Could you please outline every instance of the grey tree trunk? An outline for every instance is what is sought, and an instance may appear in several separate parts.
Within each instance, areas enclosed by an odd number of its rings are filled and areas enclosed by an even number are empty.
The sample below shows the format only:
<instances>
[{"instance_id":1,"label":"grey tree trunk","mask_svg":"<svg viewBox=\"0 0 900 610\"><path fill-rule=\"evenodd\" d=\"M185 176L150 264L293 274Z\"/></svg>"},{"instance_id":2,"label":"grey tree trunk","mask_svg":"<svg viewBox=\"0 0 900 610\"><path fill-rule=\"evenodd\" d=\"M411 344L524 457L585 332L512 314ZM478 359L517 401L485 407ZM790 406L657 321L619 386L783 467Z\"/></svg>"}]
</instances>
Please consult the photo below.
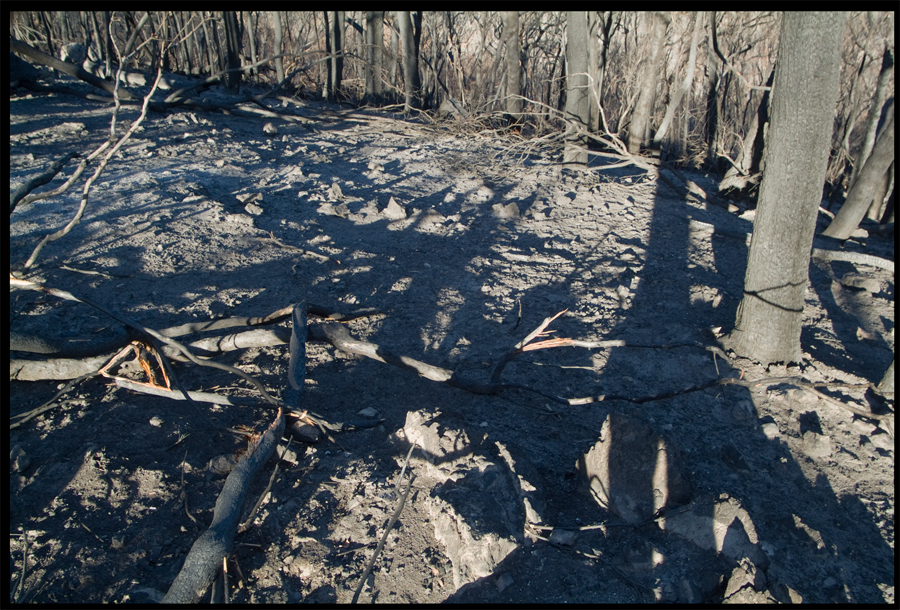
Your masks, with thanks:
<instances>
[{"instance_id":1,"label":"grey tree trunk","mask_svg":"<svg viewBox=\"0 0 900 610\"><path fill-rule=\"evenodd\" d=\"M707 52L706 70L707 74L706 93L706 128L707 162L714 168L718 168L719 159L716 144L718 128L718 107L721 102L717 94L719 86L718 63L714 54ZM710 27L707 44L708 49L713 48L713 37L715 33L715 26L716 14L713 10L709 15Z\"/></svg>"},{"instance_id":2,"label":"grey tree trunk","mask_svg":"<svg viewBox=\"0 0 900 610\"><path fill-rule=\"evenodd\" d=\"M893 55L890 49L885 44L882 63L876 87L875 97L872 102L867 119L866 130L862 145L851 175L849 183L849 189L853 187L861 169L865 164L874 147L879 122L889 89L890 80L894 66Z\"/></svg>"},{"instance_id":3,"label":"grey tree trunk","mask_svg":"<svg viewBox=\"0 0 900 610\"><path fill-rule=\"evenodd\" d=\"M365 81L366 95L370 103L380 104L383 90L382 72L383 62L383 29L384 11L366 11L365 16L365 30L366 52Z\"/></svg>"},{"instance_id":4,"label":"grey tree trunk","mask_svg":"<svg viewBox=\"0 0 900 610\"><path fill-rule=\"evenodd\" d=\"M892 400L894 399L894 361L893 359L877 387L878 392Z\"/></svg>"},{"instance_id":5,"label":"grey tree trunk","mask_svg":"<svg viewBox=\"0 0 900 610\"><path fill-rule=\"evenodd\" d=\"M568 11L567 15L566 34L567 38L566 49L566 96L565 117L567 121L565 139L565 147L563 159L564 164L587 164L588 160L586 133L589 127L590 114L589 43L589 30L588 13L579 11Z\"/></svg>"},{"instance_id":6,"label":"grey tree trunk","mask_svg":"<svg viewBox=\"0 0 900 610\"><path fill-rule=\"evenodd\" d=\"M887 172L883 178L881 185L877 190L872 204L867 213L867 217L874 222L879 222L883 224L889 222L889 212L894 208L888 204L893 198L891 197L894 187L896 168L896 159L892 163Z\"/></svg>"},{"instance_id":7,"label":"grey tree trunk","mask_svg":"<svg viewBox=\"0 0 900 610\"><path fill-rule=\"evenodd\" d=\"M413 30L410 11L398 11L396 15L399 23L399 34L402 41L403 53L405 108L407 112L411 109L420 107L421 87L418 65L418 50Z\"/></svg>"},{"instance_id":8,"label":"grey tree trunk","mask_svg":"<svg viewBox=\"0 0 900 610\"><path fill-rule=\"evenodd\" d=\"M643 78L639 85L641 89L632 117L629 130L628 149L631 154L638 154L642 148L649 144L650 121L658 85L660 71L664 60L664 49L666 30L670 19L668 14L657 12L652 14L653 26L651 37L648 42L649 48L649 54Z\"/></svg>"},{"instance_id":9,"label":"grey tree trunk","mask_svg":"<svg viewBox=\"0 0 900 610\"><path fill-rule=\"evenodd\" d=\"M344 11L329 11L324 13L326 40L326 50L329 55L327 62L326 84L323 93L323 97L329 100L336 100L342 79L344 44Z\"/></svg>"},{"instance_id":10,"label":"grey tree trunk","mask_svg":"<svg viewBox=\"0 0 900 610\"><path fill-rule=\"evenodd\" d=\"M737 167L733 166L729 167L718 186L718 191L724 191L731 188L744 191L750 184L755 184L758 180L759 173L763 168L763 155L765 147L765 136L769 119L770 91L764 91L762 95L753 120L744 137L741 152L736 161ZM774 80L774 65L766 83L766 87L772 87ZM753 97L752 92L747 105L752 102Z\"/></svg>"},{"instance_id":11,"label":"grey tree trunk","mask_svg":"<svg viewBox=\"0 0 900 610\"><path fill-rule=\"evenodd\" d=\"M258 61L256 43L256 30L258 15L255 11L246 11L247 22L249 26L247 30L251 56L251 65L255 65ZM250 75L255 75L259 72L257 66L250 69Z\"/></svg>"},{"instance_id":12,"label":"grey tree trunk","mask_svg":"<svg viewBox=\"0 0 900 610\"><path fill-rule=\"evenodd\" d=\"M391 45L391 62L390 77L388 82L392 92L392 96L395 101L398 99L398 68L400 64L400 40L399 29L396 25L400 22L395 11L394 16L394 27L392 28Z\"/></svg>"},{"instance_id":13,"label":"grey tree trunk","mask_svg":"<svg viewBox=\"0 0 900 610\"><path fill-rule=\"evenodd\" d=\"M274 33L274 54L279 55L283 52L282 47L282 25L280 12L276 11L271 11L270 15L272 22ZM285 77L284 78L283 58L280 57L275 60L277 82L282 83Z\"/></svg>"},{"instance_id":14,"label":"grey tree trunk","mask_svg":"<svg viewBox=\"0 0 900 610\"><path fill-rule=\"evenodd\" d=\"M516 122L520 119L523 107L521 77L519 27L519 11L507 11L503 13L504 24L503 29L507 62L507 96L506 110L512 121Z\"/></svg>"},{"instance_id":15,"label":"grey tree trunk","mask_svg":"<svg viewBox=\"0 0 900 610\"><path fill-rule=\"evenodd\" d=\"M591 75L589 105L589 128L592 133L600 132L600 107L603 66L601 64L598 32L601 24L601 18L598 12L591 10L588 14L588 35L589 39L588 54L588 63Z\"/></svg>"},{"instance_id":16,"label":"grey tree trunk","mask_svg":"<svg viewBox=\"0 0 900 610\"><path fill-rule=\"evenodd\" d=\"M886 122L871 154L865 164L838 213L822 235L842 240L849 238L851 233L855 230L871 205L873 199L894 159L894 115L892 103L888 113Z\"/></svg>"},{"instance_id":17,"label":"grey tree trunk","mask_svg":"<svg viewBox=\"0 0 900 610\"><path fill-rule=\"evenodd\" d=\"M240 71L232 71L240 68L241 40L237 19L237 13L234 11L224 11L223 14L226 38L226 49L227 69L230 71L225 74L225 82L228 90L235 93L239 90L242 75Z\"/></svg>"},{"instance_id":18,"label":"grey tree trunk","mask_svg":"<svg viewBox=\"0 0 900 610\"><path fill-rule=\"evenodd\" d=\"M698 44L703 21L703 13L699 12L695 14L695 20L694 27L686 70L686 74L684 79L672 96L670 101L663 121L654 137L654 145L659 146L666 135L672 124L675 113L682 100L690 89L692 84L695 70L697 51Z\"/></svg>"},{"instance_id":19,"label":"grey tree trunk","mask_svg":"<svg viewBox=\"0 0 900 610\"><path fill-rule=\"evenodd\" d=\"M839 88L841 45L846 14L835 12L784 13L772 97L772 120L767 140L766 165L763 176L745 278L743 298L738 308L735 326L727 341L738 354L762 363L801 361L800 334L809 263L817 213L821 200L833 129L833 121Z\"/></svg>"},{"instance_id":20,"label":"grey tree trunk","mask_svg":"<svg viewBox=\"0 0 900 610\"><path fill-rule=\"evenodd\" d=\"M105 53L105 73L108 78L112 72L112 63L114 55L114 50L110 33L111 15L110 11L102 11L103 21L103 31L101 40L104 41Z\"/></svg>"}]
</instances>

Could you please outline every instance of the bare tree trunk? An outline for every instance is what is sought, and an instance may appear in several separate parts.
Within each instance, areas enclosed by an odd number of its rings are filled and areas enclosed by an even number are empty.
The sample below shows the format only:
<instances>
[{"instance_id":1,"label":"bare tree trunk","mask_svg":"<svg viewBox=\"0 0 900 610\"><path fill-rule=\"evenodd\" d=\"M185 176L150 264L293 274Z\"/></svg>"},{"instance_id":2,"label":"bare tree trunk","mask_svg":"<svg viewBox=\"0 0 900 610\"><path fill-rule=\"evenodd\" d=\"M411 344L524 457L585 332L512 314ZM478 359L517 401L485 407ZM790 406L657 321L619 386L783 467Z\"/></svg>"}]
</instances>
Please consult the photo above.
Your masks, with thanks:
<instances>
[{"instance_id":1,"label":"bare tree trunk","mask_svg":"<svg viewBox=\"0 0 900 610\"><path fill-rule=\"evenodd\" d=\"M237 13L234 11L223 11L223 19L225 28L226 40L226 49L227 69L230 71L225 74L225 81L227 89L232 93L236 93L239 91L242 75L240 71L232 71L240 68L241 40L237 20Z\"/></svg>"},{"instance_id":2,"label":"bare tree trunk","mask_svg":"<svg viewBox=\"0 0 900 610\"><path fill-rule=\"evenodd\" d=\"M567 15L566 72L566 143L563 164L587 164L588 160L586 133L589 127L590 101L590 90L588 56L589 37L588 16L586 12L569 11Z\"/></svg>"},{"instance_id":3,"label":"bare tree trunk","mask_svg":"<svg viewBox=\"0 0 900 610\"><path fill-rule=\"evenodd\" d=\"M512 122L518 122L521 118L523 106L522 93L519 30L519 11L507 11L503 13L504 25L505 48L507 61L507 91L506 110Z\"/></svg>"},{"instance_id":4,"label":"bare tree trunk","mask_svg":"<svg viewBox=\"0 0 900 610\"><path fill-rule=\"evenodd\" d=\"M41 22L42 24L47 38L48 54L54 57L59 57L58 45L54 44L54 38L51 25L44 11L39 13Z\"/></svg>"},{"instance_id":5,"label":"bare tree trunk","mask_svg":"<svg viewBox=\"0 0 900 610\"><path fill-rule=\"evenodd\" d=\"M322 98L326 99L333 99L333 77L332 62L333 46L331 30L328 11L322 12L324 22L325 44L326 55L325 68L325 81Z\"/></svg>"},{"instance_id":6,"label":"bare tree trunk","mask_svg":"<svg viewBox=\"0 0 900 610\"><path fill-rule=\"evenodd\" d=\"M664 57L663 51L667 26L670 20L668 14L657 12L652 15L654 23L651 37L648 42L649 46L649 54L643 80L639 85L641 89L639 97L632 116L632 120L629 132L628 149L630 153L637 154L649 141L650 121L659 81L659 76Z\"/></svg>"},{"instance_id":7,"label":"bare tree trunk","mask_svg":"<svg viewBox=\"0 0 900 610\"><path fill-rule=\"evenodd\" d=\"M198 17L201 21L201 25L205 47L208 74L211 75L217 71L217 63L215 53L213 46L213 41L209 33L207 26L207 20L205 17L205 12L198 13ZM212 22L213 32L215 28L215 24Z\"/></svg>"},{"instance_id":8,"label":"bare tree trunk","mask_svg":"<svg viewBox=\"0 0 900 610\"><path fill-rule=\"evenodd\" d=\"M344 36L345 11L331 11L332 20L331 27L332 55L329 61L329 67L331 86L327 97L330 99L338 99L343 73L343 61L345 41Z\"/></svg>"},{"instance_id":9,"label":"bare tree trunk","mask_svg":"<svg viewBox=\"0 0 900 610\"><path fill-rule=\"evenodd\" d=\"M737 166L730 166L718 186L719 192L732 188L742 190L755 181L763 167L763 156L765 149L765 135L769 118L770 91L764 91L755 113L754 118L744 137L741 152L736 162ZM774 65L765 86L771 87L774 82ZM747 105L753 101L752 91Z\"/></svg>"},{"instance_id":10,"label":"bare tree trunk","mask_svg":"<svg viewBox=\"0 0 900 610\"><path fill-rule=\"evenodd\" d=\"M599 68L598 28L600 21L600 17L597 11L590 11L587 16L588 20L588 62L590 78L589 85L590 89L589 102L589 114L588 129L592 132L597 132L600 128L599 96L601 79L600 73L603 68Z\"/></svg>"},{"instance_id":11,"label":"bare tree trunk","mask_svg":"<svg viewBox=\"0 0 900 610\"><path fill-rule=\"evenodd\" d=\"M283 37L281 15L280 11L270 11L270 16L274 31L274 45L273 54L278 55L283 54L282 37ZM279 57L275 61L277 83L282 83L285 77L284 75L283 58Z\"/></svg>"},{"instance_id":12,"label":"bare tree trunk","mask_svg":"<svg viewBox=\"0 0 900 610\"><path fill-rule=\"evenodd\" d=\"M846 15L842 13L784 13L772 99L772 119L768 139L767 162L762 182L745 278L744 295L737 312L735 327L728 340L736 353L762 363L801 361L800 337L804 297L808 282L808 269L817 213L821 200L833 129L833 119L839 88L841 46Z\"/></svg>"},{"instance_id":13,"label":"bare tree trunk","mask_svg":"<svg viewBox=\"0 0 900 610\"><path fill-rule=\"evenodd\" d=\"M696 61L697 50L702 24L703 13L698 12L695 15L694 29L691 42L685 77L680 85L671 97L665 116L653 140L654 147L659 147L668 130L671 126L676 111L682 100L690 89L693 81Z\"/></svg>"},{"instance_id":14,"label":"bare tree trunk","mask_svg":"<svg viewBox=\"0 0 900 610\"><path fill-rule=\"evenodd\" d=\"M411 20L411 15L409 11L397 11L396 16L399 26L399 32L403 47L403 53L405 108L407 112L411 109L420 107L421 87L418 66L418 47L416 43Z\"/></svg>"},{"instance_id":15,"label":"bare tree trunk","mask_svg":"<svg viewBox=\"0 0 900 610\"><path fill-rule=\"evenodd\" d=\"M377 104L382 103L382 84L383 48L383 29L384 11L366 11L365 16L366 63L365 70L365 82L367 102Z\"/></svg>"},{"instance_id":16,"label":"bare tree trunk","mask_svg":"<svg viewBox=\"0 0 900 610\"><path fill-rule=\"evenodd\" d=\"M896 159L891 165L884 177L880 188L876 190L876 194L873 200L873 203L869 210L866 217L875 222L885 223L890 221L885 219L889 206L889 202L894 188Z\"/></svg>"},{"instance_id":17,"label":"bare tree trunk","mask_svg":"<svg viewBox=\"0 0 900 610\"><path fill-rule=\"evenodd\" d=\"M225 68L225 56L222 51L218 36L218 25L214 17L214 13L210 11L210 27L211 33L210 48L215 51L211 60L211 73L224 70Z\"/></svg>"},{"instance_id":18,"label":"bare tree trunk","mask_svg":"<svg viewBox=\"0 0 900 610\"><path fill-rule=\"evenodd\" d=\"M111 15L110 11L102 11L103 21L103 32L101 35L101 39L104 43L105 51L105 75L108 79L112 72L112 63L114 52L110 31L111 19Z\"/></svg>"},{"instance_id":19,"label":"bare tree trunk","mask_svg":"<svg viewBox=\"0 0 900 610\"><path fill-rule=\"evenodd\" d=\"M391 40L391 66L389 82L393 92L392 96L395 101L397 98L398 84L398 69L400 62L400 47L399 20L397 16L398 12L394 12L393 26Z\"/></svg>"},{"instance_id":20,"label":"bare tree trunk","mask_svg":"<svg viewBox=\"0 0 900 610\"><path fill-rule=\"evenodd\" d=\"M258 14L253 11L245 11L246 17L249 26L247 30L251 56L251 63L254 67L250 69L250 75L254 76L258 74L258 68L254 66L258 62L256 43L256 30L258 18Z\"/></svg>"},{"instance_id":21,"label":"bare tree trunk","mask_svg":"<svg viewBox=\"0 0 900 610\"><path fill-rule=\"evenodd\" d=\"M840 210L822 235L842 240L849 238L851 233L855 230L871 205L876 191L894 159L894 120L893 103L891 103L887 115L887 120L871 154L865 164Z\"/></svg>"},{"instance_id":22,"label":"bare tree trunk","mask_svg":"<svg viewBox=\"0 0 900 610\"><path fill-rule=\"evenodd\" d=\"M878 125L889 89L889 81L893 72L894 62L891 50L885 45L881 69L876 87L876 92L869 111L864 139L849 181L849 187L851 190L861 169L874 148Z\"/></svg>"},{"instance_id":23,"label":"bare tree trunk","mask_svg":"<svg viewBox=\"0 0 900 610\"><path fill-rule=\"evenodd\" d=\"M718 94L719 82L718 63L713 53L707 52L707 58L706 69L707 73L706 96L706 129L707 161L714 169L718 170L719 158L717 153L718 107L719 101ZM716 26L716 14L714 10L709 13L710 28L707 47L710 50L713 46L713 38Z\"/></svg>"},{"instance_id":24,"label":"bare tree trunk","mask_svg":"<svg viewBox=\"0 0 900 610\"><path fill-rule=\"evenodd\" d=\"M190 42L184 38L178 46L180 59L180 70L187 74L192 73L192 59L190 49ZM173 16L177 30L179 36L185 36L187 32L184 26L184 19L180 12L174 11Z\"/></svg>"}]
</instances>

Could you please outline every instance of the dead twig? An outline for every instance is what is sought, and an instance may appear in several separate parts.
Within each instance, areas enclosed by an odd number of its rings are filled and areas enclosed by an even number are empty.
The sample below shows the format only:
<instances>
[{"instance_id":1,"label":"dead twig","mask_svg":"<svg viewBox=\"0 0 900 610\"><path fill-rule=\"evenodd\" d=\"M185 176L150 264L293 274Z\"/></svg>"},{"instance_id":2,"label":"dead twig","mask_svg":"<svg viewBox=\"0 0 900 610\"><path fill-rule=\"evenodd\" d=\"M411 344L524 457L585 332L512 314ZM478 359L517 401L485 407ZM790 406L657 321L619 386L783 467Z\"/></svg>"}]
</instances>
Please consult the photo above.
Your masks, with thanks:
<instances>
[{"instance_id":1,"label":"dead twig","mask_svg":"<svg viewBox=\"0 0 900 610\"><path fill-rule=\"evenodd\" d=\"M18 203L36 188L50 182L61 170L64 165L73 158L79 156L78 153L70 152L65 156L51 164L47 171L32 178L17 188L11 196L10 203L10 214L11 216Z\"/></svg>"},{"instance_id":2,"label":"dead twig","mask_svg":"<svg viewBox=\"0 0 900 610\"><path fill-rule=\"evenodd\" d=\"M44 237L34 250L23 267L28 270L34 263L44 246L65 236L79 223L87 206L90 189L92 185L101 175L112 158L138 128L146 117L148 105L152 96L156 90L162 77L162 67L160 66L154 83L150 91L144 99L140 116L132 124L130 128L106 154L104 158L91 177L87 179L83 188L81 202L75 215L69 223L61 229ZM118 93L118 81L114 90Z\"/></svg>"},{"instance_id":3,"label":"dead twig","mask_svg":"<svg viewBox=\"0 0 900 610\"><path fill-rule=\"evenodd\" d=\"M277 475L278 475L280 462L277 462L269 479L267 486L250 512L247 519L238 527L238 534L245 532L251 525L256 515L266 496L270 491ZM287 445L284 450L283 454L287 452L293 440L293 436L289 440Z\"/></svg>"},{"instance_id":4,"label":"dead twig","mask_svg":"<svg viewBox=\"0 0 900 610\"><path fill-rule=\"evenodd\" d=\"M20 535L23 541L23 564L15 597L12 601L15 603L22 603L24 586L27 568L28 548L28 542L27 531L23 530Z\"/></svg>"},{"instance_id":5,"label":"dead twig","mask_svg":"<svg viewBox=\"0 0 900 610\"><path fill-rule=\"evenodd\" d=\"M190 512L188 504L188 499L184 479L185 466L186 464L187 448L181 465L181 498L184 508L186 514L195 525L200 525L196 518Z\"/></svg>"},{"instance_id":6,"label":"dead twig","mask_svg":"<svg viewBox=\"0 0 900 610\"><path fill-rule=\"evenodd\" d=\"M14 419L19 418L19 421L9 423L9 429L14 429L29 421L35 417L54 408L59 405L54 404L57 399L72 389L80 382L99 374L100 368L98 370L88 373L70 381L50 399L41 405L27 412L13 416L9 419Z\"/></svg>"},{"instance_id":7,"label":"dead twig","mask_svg":"<svg viewBox=\"0 0 900 610\"><path fill-rule=\"evenodd\" d=\"M364 584L385 544L387 538L402 510L412 487L412 484L416 476L412 474L407 484L407 488L394 512L385 527L385 530L371 558L368 563L360 580L351 602L352 604L356 604ZM412 443L407 455L399 477L397 483L398 489L408 465L412 452L416 445Z\"/></svg>"},{"instance_id":8,"label":"dead twig","mask_svg":"<svg viewBox=\"0 0 900 610\"><path fill-rule=\"evenodd\" d=\"M265 389L262 384L251 376L236 368L231 366L212 361L202 361L195 356L184 346L152 329L143 326L118 313L114 312L86 297L77 297L67 291L45 287L33 282L10 276L10 285L41 291L56 297L87 304L101 311L122 323L150 337L151 342L155 340L176 348L190 360L200 366L211 367L230 372L246 380L259 390L267 402L276 406L280 404ZM193 402L188 393L182 386L167 359L163 357L162 362L168 376L189 402ZM154 347L160 352L162 348L154 343Z\"/></svg>"}]
</instances>

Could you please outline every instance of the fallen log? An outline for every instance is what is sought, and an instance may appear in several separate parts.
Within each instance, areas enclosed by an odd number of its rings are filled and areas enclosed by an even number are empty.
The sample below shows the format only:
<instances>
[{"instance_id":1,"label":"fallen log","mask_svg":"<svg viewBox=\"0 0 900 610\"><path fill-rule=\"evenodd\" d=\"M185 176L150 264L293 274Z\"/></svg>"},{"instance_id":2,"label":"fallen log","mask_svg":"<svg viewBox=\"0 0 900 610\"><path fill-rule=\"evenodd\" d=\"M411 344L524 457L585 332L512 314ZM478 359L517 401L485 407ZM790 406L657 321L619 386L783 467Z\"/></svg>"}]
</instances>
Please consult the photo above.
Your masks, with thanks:
<instances>
[{"instance_id":1,"label":"fallen log","mask_svg":"<svg viewBox=\"0 0 900 610\"><path fill-rule=\"evenodd\" d=\"M259 470L271 457L284 431L286 421L280 408L276 418L263 435L241 458L226 480L215 506L213 520L209 528L196 540L186 558L183 566L161 603L186 604L197 603L213 581L224 557L230 555L250 483Z\"/></svg>"}]
</instances>

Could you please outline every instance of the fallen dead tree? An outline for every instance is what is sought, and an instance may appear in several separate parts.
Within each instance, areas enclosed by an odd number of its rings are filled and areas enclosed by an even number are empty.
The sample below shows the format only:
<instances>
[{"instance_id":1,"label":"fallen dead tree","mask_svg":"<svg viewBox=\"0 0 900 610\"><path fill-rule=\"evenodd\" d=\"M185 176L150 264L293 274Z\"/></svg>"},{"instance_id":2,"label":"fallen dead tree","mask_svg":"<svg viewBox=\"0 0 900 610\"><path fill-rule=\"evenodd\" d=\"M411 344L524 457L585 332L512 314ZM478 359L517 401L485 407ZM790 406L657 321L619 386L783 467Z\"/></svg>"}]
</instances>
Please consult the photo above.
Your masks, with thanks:
<instances>
[{"instance_id":1,"label":"fallen dead tree","mask_svg":"<svg viewBox=\"0 0 900 610\"><path fill-rule=\"evenodd\" d=\"M14 331L10 335L10 351L51 356L43 360L13 358L10 362L10 379L25 381L66 380L95 372L119 350L138 335L123 328L95 341L86 342L55 340ZM291 330L283 328L265 328L290 318L294 305L290 305L265 316L257 317L234 317L202 322L193 322L159 330L160 335L170 338L183 337L191 334L238 328L252 328L221 336L214 336L195 340L184 345L199 357L209 358L232 350L283 345L290 343ZM344 313L317 304L307 304L307 314L321 318L342 322L383 313L378 309L364 308ZM179 349L164 345L162 351L170 360L189 361Z\"/></svg>"},{"instance_id":2,"label":"fallen dead tree","mask_svg":"<svg viewBox=\"0 0 900 610\"><path fill-rule=\"evenodd\" d=\"M649 396L604 395L570 398L548 393L540 389L513 383L503 383L500 378L507 363L523 352L567 346L596 349L617 347L651 349L668 349L683 347L701 349L730 363L731 359L720 346L693 342L657 345L630 343L622 340L586 341L568 338L555 338L532 343L538 337L547 336L546 328L566 310L547 318L497 362L487 383L466 378L450 370L397 354L382 346L353 338L347 329L334 321L311 324L306 339L324 341L345 352L373 359L414 373L427 379L473 393L492 395L505 390L517 389L537 394L557 403L569 406L616 400L640 404L671 398L721 385L737 384L747 387L788 383L809 389L814 386L798 378L781 378L750 380L725 376L687 387ZM49 289L27 281L11 278L11 284L46 292L53 295L90 304L150 338L167 344L196 364L222 369L238 375L254 385L269 404L279 408L286 404L270 396L260 382L238 369L209 360L201 360L186 347L161 333L144 327L114 313L86 298L77 298L65 291ZM219 329L239 325L267 323L284 319L295 312L297 306L288 306L261 318L236 318L187 324L170 329L171 335L202 329ZM299 342L294 331L289 338L282 332L263 336L276 339L271 345L290 343L295 354ZM873 414L868 410L844 405L839 400L834 402L861 416L880 419L893 417ZM195 398L180 385L171 372L179 394L192 403ZM329 314L325 308L313 306L303 312ZM847 384L816 384L816 387L849 388ZM346 320L352 316L331 313L331 320ZM164 357L160 363L163 370L170 373L171 366ZM128 384L124 386L140 392L145 384ZM863 386L878 391L874 383ZM291 386L296 393L300 387L292 382ZM296 358L292 355L291 369L295 367ZM151 388L151 392L161 396L160 390ZM293 400L287 400L287 407L293 407ZM38 408L26 415L33 417ZM318 421L319 428L325 432L325 427ZM376 310L362 310L369 315ZM169 389L164 395L175 393ZM161 344L156 350L163 352ZM93 371L88 377L101 371Z\"/></svg>"},{"instance_id":3,"label":"fallen dead tree","mask_svg":"<svg viewBox=\"0 0 900 610\"><path fill-rule=\"evenodd\" d=\"M489 384L460 377L452 371L427 364L405 356L399 356L376 344L357 340L351 337L346 329L336 324L326 322L312 325L309 338L327 341L339 350L373 359L417 374L428 379L477 394L496 394L504 390L517 389L535 393L557 403L570 406L615 400L639 404L663 400L723 385L738 385L749 388L788 385L802 389L859 416L881 421L893 422L893 414L876 414L860 406L852 406L822 393L820 389L871 389L878 392L877 384L811 383L800 377L786 377L755 379L745 379L742 370L739 377L724 376L713 380L658 394L640 397L608 394L574 398L568 398L548 393L540 389L518 384L502 383L501 376L505 365L516 356L527 351L569 346L596 349L619 347L651 349L670 349L678 347L691 347L705 350L729 363L733 360L719 347L694 342L658 345L631 343L622 340L584 341L567 338L557 338L531 343L533 339L544 335L549 324L564 312L560 312L554 316L546 318L539 326L521 341L494 366Z\"/></svg>"},{"instance_id":4,"label":"fallen dead tree","mask_svg":"<svg viewBox=\"0 0 900 610\"><path fill-rule=\"evenodd\" d=\"M197 603L212 583L223 560L231 554L249 486L255 476L272 455L284 431L286 421L280 408L273 422L257 441L251 440L249 448L228 476L215 504L214 516L209 528L196 540L186 558L182 568L161 603L189 604Z\"/></svg>"}]
</instances>

